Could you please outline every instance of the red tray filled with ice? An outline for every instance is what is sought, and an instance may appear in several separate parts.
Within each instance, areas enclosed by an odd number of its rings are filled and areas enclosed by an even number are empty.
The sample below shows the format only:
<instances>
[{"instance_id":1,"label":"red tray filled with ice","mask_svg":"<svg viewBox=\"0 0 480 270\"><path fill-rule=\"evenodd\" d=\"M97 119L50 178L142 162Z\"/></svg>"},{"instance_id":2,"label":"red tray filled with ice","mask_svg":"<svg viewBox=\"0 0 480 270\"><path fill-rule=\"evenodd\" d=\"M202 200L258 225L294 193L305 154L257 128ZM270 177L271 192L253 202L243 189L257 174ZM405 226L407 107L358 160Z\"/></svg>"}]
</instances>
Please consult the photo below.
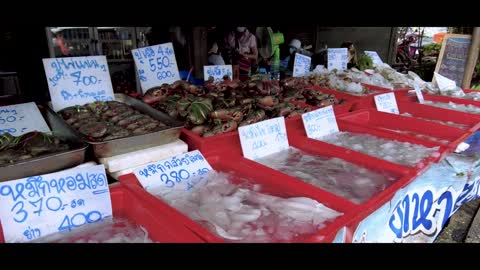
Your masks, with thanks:
<instances>
[{"instance_id":1,"label":"red tray filled with ice","mask_svg":"<svg viewBox=\"0 0 480 270\"><path fill-rule=\"evenodd\" d=\"M388 113L378 111L374 109L370 109L368 110L360 110L338 116L338 119L344 120L356 124L364 125L370 128L391 131L405 135L412 138L417 138L430 141L439 145L444 145L453 150L471 134L470 131L449 126L440 125L439 123L434 123L431 121L427 121L420 119L412 118L408 118L404 116Z\"/></svg>"},{"instance_id":2,"label":"red tray filled with ice","mask_svg":"<svg viewBox=\"0 0 480 270\"><path fill-rule=\"evenodd\" d=\"M175 220L168 220L163 217L168 213L164 210L152 209L149 205L140 198L120 184L115 184L110 186L110 195L112 202L112 208L113 216L105 218L101 221L80 226L70 231L64 231L45 236L34 241L38 243L146 243L200 243L205 242L195 234ZM4 243L3 232L0 226L0 241Z\"/></svg>"},{"instance_id":3,"label":"red tray filled with ice","mask_svg":"<svg viewBox=\"0 0 480 270\"><path fill-rule=\"evenodd\" d=\"M327 194L321 194L305 185L298 185L286 177L273 177L267 172L259 170L257 166L250 166L239 160L226 161L225 156L206 157L214 170L205 175L203 179L196 178L195 188L188 190L177 190L168 192L151 189L146 193L145 198L149 200L152 206L163 207L167 204L195 222L189 227L208 242L322 242L332 241L338 231L354 214L354 204ZM136 178L131 174L120 177L120 181L125 182L131 187ZM139 188L137 185L131 188Z\"/></svg>"},{"instance_id":4,"label":"red tray filled with ice","mask_svg":"<svg viewBox=\"0 0 480 270\"><path fill-rule=\"evenodd\" d=\"M320 147L334 147L338 153L348 154L357 153L361 153L366 158L376 158L379 162L384 161L398 165L408 170L413 170L418 173L426 169L431 162L437 162L445 156L448 149L444 146L434 143L430 141L406 136L392 131L375 129L345 121L337 118L337 122L340 132L316 139L307 138L302 121L287 123L287 129L290 142L290 136L294 140L306 140L312 143L320 143Z\"/></svg>"}]
</instances>

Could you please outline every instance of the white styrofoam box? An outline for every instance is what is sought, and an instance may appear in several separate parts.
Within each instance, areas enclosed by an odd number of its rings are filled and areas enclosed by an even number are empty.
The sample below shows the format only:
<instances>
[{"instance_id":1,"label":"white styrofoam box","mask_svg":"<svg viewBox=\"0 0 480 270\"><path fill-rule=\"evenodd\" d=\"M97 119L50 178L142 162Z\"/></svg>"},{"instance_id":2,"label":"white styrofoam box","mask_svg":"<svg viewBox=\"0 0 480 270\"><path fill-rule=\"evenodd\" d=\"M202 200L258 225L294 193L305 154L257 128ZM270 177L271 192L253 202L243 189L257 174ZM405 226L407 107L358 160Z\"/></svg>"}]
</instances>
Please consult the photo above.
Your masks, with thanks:
<instances>
[{"instance_id":1,"label":"white styrofoam box","mask_svg":"<svg viewBox=\"0 0 480 270\"><path fill-rule=\"evenodd\" d=\"M115 156L103 158L99 159L100 163L104 164L105 168L108 173L116 172L127 169L137 167L141 165L160 160L165 159L171 156L186 153L188 150L188 145L184 142L179 139L168 144L153 147L136 151Z\"/></svg>"},{"instance_id":2,"label":"white styrofoam box","mask_svg":"<svg viewBox=\"0 0 480 270\"><path fill-rule=\"evenodd\" d=\"M132 173L135 169L144 165L149 164L148 163L144 164L143 164L134 168L130 168L126 169L111 173L108 174L116 180L118 180L118 176L119 177L126 174Z\"/></svg>"}]
</instances>

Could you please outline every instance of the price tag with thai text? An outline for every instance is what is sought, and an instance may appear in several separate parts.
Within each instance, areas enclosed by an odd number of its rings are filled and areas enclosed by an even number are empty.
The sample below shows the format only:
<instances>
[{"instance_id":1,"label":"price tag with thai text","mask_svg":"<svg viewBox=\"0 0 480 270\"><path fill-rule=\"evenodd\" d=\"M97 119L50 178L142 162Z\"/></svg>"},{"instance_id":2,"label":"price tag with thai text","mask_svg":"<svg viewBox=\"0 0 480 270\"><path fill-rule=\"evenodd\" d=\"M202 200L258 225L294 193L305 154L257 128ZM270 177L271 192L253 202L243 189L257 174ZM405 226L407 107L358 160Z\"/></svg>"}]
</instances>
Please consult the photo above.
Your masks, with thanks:
<instances>
[{"instance_id":1,"label":"price tag with thai text","mask_svg":"<svg viewBox=\"0 0 480 270\"><path fill-rule=\"evenodd\" d=\"M253 160L278 152L289 148L288 140L284 116L271 119L245 126L239 127L239 133L241 145L244 157Z\"/></svg>"},{"instance_id":2,"label":"price tag with thai text","mask_svg":"<svg viewBox=\"0 0 480 270\"><path fill-rule=\"evenodd\" d=\"M321 138L321 137L339 132L339 130L336 119L333 109L332 105L302 114L302 118L303 122L307 135L307 137L315 139L316 138Z\"/></svg>"},{"instance_id":3,"label":"price tag with thai text","mask_svg":"<svg viewBox=\"0 0 480 270\"><path fill-rule=\"evenodd\" d=\"M133 57L143 93L145 93L149 88L160 86L163 84L170 84L181 79L180 77L176 59L172 43L171 43L166 43L132 50Z\"/></svg>"},{"instance_id":4,"label":"price tag with thai text","mask_svg":"<svg viewBox=\"0 0 480 270\"><path fill-rule=\"evenodd\" d=\"M212 77L214 78L214 82L220 82L224 81L224 76L228 76L231 79L233 79L232 65L211 65L209 66L204 66L204 80L206 81L210 78L208 77Z\"/></svg>"},{"instance_id":5,"label":"price tag with thai text","mask_svg":"<svg viewBox=\"0 0 480 270\"><path fill-rule=\"evenodd\" d=\"M175 156L156 162L145 165L135 169L134 174L146 191L161 189L160 190L164 193L173 190L181 190L188 191L204 181L207 173L213 170L211 166L203 156L200 151L196 150L179 156Z\"/></svg>"},{"instance_id":6,"label":"price tag with thai text","mask_svg":"<svg viewBox=\"0 0 480 270\"><path fill-rule=\"evenodd\" d=\"M50 133L51 131L44 119L38 108L34 102L29 102L31 103L27 103L5 106L0 107L0 134L8 133L14 136L19 136L29 132L36 131L47 133Z\"/></svg>"},{"instance_id":7,"label":"price tag with thai text","mask_svg":"<svg viewBox=\"0 0 480 270\"><path fill-rule=\"evenodd\" d=\"M308 75L310 71L311 61L311 57L296 53L295 55L293 71L293 77L299 77Z\"/></svg>"},{"instance_id":8,"label":"price tag with thai text","mask_svg":"<svg viewBox=\"0 0 480 270\"><path fill-rule=\"evenodd\" d=\"M397 105L396 100L394 93L384 93L386 94L381 94L374 97L376 105L378 111L396 114L399 114L399 110Z\"/></svg>"},{"instance_id":9,"label":"price tag with thai text","mask_svg":"<svg viewBox=\"0 0 480 270\"><path fill-rule=\"evenodd\" d=\"M48 84L52 104L54 111L58 111L64 108L77 105L82 105L96 101L108 101L115 100L109 71L107 61L105 56L87 56L85 57L53 58L43 59L43 62Z\"/></svg>"},{"instance_id":10,"label":"price tag with thai text","mask_svg":"<svg viewBox=\"0 0 480 270\"><path fill-rule=\"evenodd\" d=\"M348 59L348 52L347 48L329 48L328 51L328 62L327 60L328 66L328 70L331 70L330 71L334 69L341 70L345 70L347 69Z\"/></svg>"},{"instance_id":11,"label":"price tag with thai text","mask_svg":"<svg viewBox=\"0 0 480 270\"><path fill-rule=\"evenodd\" d=\"M26 242L46 236L61 231L72 230L83 225L100 221L104 218L112 215L112 208L108 183L103 165L97 165L83 168L74 168L54 173L24 178L0 183L0 219L2 224L5 241L10 243L15 242Z\"/></svg>"}]
</instances>

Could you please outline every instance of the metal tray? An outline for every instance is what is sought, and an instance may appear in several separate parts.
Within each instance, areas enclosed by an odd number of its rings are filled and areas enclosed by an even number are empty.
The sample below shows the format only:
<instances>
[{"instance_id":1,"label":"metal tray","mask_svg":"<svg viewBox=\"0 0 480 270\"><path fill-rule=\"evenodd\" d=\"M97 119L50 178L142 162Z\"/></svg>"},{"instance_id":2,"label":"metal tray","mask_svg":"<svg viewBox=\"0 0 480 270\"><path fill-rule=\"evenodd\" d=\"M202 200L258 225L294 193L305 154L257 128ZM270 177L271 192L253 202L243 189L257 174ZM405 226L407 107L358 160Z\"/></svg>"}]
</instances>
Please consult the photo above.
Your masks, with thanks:
<instances>
[{"instance_id":1,"label":"metal tray","mask_svg":"<svg viewBox=\"0 0 480 270\"><path fill-rule=\"evenodd\" d=\"M179 138L181 129L184 125L183 123L165 114L136 99L123 94L116 93L115 96L116 101L124 103L145 114L170 126L170 128L155 132L140 135L121 138L100 142L95 142L89 141L72 127L62 120L69 128L73 132L81 139L92 146L94 153L97 158L109 157L127 153L160 145L171 143ZM50 109L51 107L51 103L49 103Z\"/></svg>"},{"instance_id":2,"label":"metal tray","mask_svg":"<svg viewBox=\"0 0 480 270\"><path fill-rule=\"evenodd\" d=\"M51 129L53 134L54 135L68 143L72 149L67 151L49 154L22 161L17 162L8 166L0 167L0 182L24 178L30 176L40 175L54 172L75 166L84 162L86 152L88 145L79 139L63 121L61 118L48 108L42 109L40 106L39 108Z\"/></svg>"}]
</instances>

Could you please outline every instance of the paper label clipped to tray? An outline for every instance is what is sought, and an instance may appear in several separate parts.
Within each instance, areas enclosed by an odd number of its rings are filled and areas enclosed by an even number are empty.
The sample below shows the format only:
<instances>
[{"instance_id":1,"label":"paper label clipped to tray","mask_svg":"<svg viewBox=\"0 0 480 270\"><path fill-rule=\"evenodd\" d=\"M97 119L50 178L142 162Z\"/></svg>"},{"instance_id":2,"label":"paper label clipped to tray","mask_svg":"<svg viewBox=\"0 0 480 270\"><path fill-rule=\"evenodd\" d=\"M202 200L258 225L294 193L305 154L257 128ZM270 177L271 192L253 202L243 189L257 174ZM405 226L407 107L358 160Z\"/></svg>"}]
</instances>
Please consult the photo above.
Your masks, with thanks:
<instances>
[{"instance_id":1,"label":"paper label clipped to tray","mask_svg":"<svg viewBox=\"0 0 480 270\"><path fill-rule=\"evenodd\" d=\"M87 56L83 57L55 58L42 59L46 75L53 108L56 112L64 108L77 105L82 105L96 101L104 101L115 100L109 71L107 61L105 56Z\"/></svg>"},{"instance_id":2,"label":"paper label clipped to tray","mask_svg":"<svg viewBox=\"0 0 480 270\"><path fill-rule=\"evenodd\" d=\"M210 65L208 66L204 66L204 80L206 81L210 78L208 77L212 77L214 78L214 82L220 82L224 81L224 76L228 76L231 80L233 77L232 65Z\"/></svg>"},{"instance_id":3,"label":"paper label clipped to tray","mask_svg":"<svg viewBox=\"0 0 480 270\"><path fill-rule=\"evenodd\" d=\"M399 114L399 110L397 105L396 100L394 93L384 93L386 94L382 94L374 96L375 101L377 110L383 112L397 114Z\"/></svg>"},{"instance_id":4,"label":"paper label clipped to tray","mask_svg":"<svg viewBox=\"0 0 480 270\"><path fill-rule=\"evenodd\" d=\"M51 131L44 119L38 108L34 102L5 106L0 107L0 134L8 133L14 136L19 136L32 131L37 131L46 133L50 133Z\"/></svg>"},{"instance_id":5,"label":"paper label clipped to tray","mask_svg":"<svg viewBox=\"0 0 480 270\"><path fill-rule=\"evenodd\" d=\"M245 126L239 127L239 133L241 145L244 157L253 160L278 152L289 148L289 144L287 134L284 116L271 119Z\"/></svg>"},{"instance_id":6,"label":"paper label clipped to tray","mask_svg":"<svg viewBox=\"0 0 480 270\"><path fill-rule=\"evenodd\" d=\"M181 190L188 191L203 182L207 173L213 170L211 166L203 156L200 151L196 150L181 155L175 156L159 161L155 162L136 168L133 172L145 190L163 193L167 193L174 190Z\"/></svg>"},{"instance_id":7,"label":"paper label clipped to tray","mask_svg":"<svg viewBox=\"0 0 480 270\"><path fill-rule=\"evenodd\" d=\"M108 183L103 164L80 168L74 168L54 173L31 177L0 183L0 217L6 242L26 242L36 239L61 231L74 229L85 224L97 222L104 218L112 215L112 208Z\"/></svg>"},{"instance_id":8,"label":"paper label clipped to tray","mask_svg":"<svg viewBox=\"0 0 480 270\"><path fill-rule=\"evenodd\" d=\"M339 130L336 119L333 109L332 105L302 114L302 118L303 122L308 138L316 139L321 137L339 132Z\"/></svg>"},{"instance_id":9,"label":"paper label clipped to tray","mask_svg":"<svg viewBox=\"0 0 480 270\"><path fill-rule=\"evenodd\" d=\"M134 60L143 93L145 93L149 88L160 86L163 84L170 84L180 79L180 77L176 59L172 43L166 43L132 50Z\"/></svg>"}]
</instances>

